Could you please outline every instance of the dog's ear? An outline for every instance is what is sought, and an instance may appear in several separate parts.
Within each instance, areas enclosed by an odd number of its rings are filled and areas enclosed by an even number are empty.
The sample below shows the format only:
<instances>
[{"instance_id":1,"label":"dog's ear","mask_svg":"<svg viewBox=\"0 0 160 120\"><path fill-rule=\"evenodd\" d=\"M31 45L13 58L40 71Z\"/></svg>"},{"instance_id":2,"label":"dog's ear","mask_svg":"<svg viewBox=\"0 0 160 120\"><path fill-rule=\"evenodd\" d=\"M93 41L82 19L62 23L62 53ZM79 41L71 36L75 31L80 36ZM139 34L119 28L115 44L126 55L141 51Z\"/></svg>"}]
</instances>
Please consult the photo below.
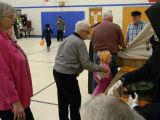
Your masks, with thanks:
<instances>
[{"instance_id":1,"label":"dog's ear","mask_svg":"<svg viewBox=\"0 0 160 120\"><path fill-rule=\"evenodd\" d=\"M147 16L152 26L155 33L159 40L160 40L160 2L158 2L154 4L145 11L145 13Z\"/></svg>"}]
</instances>

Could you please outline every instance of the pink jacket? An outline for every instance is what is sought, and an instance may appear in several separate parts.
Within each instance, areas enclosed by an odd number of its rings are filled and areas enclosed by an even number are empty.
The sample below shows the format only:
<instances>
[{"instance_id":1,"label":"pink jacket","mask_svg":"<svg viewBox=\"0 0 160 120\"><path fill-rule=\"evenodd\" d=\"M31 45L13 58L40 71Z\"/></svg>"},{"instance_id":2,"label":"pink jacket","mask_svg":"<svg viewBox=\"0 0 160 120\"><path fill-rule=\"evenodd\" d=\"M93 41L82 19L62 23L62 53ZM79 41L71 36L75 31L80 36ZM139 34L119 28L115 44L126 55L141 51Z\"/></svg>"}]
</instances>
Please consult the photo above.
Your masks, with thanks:
<instances>
[{"instance_id":1,"label":"pink jacket","mask_svg":"<svg viewBox=\"0 0 160 120\"><path fill-rule=\"evenodd\" d=\"M102 66L103 66L110 71L107 73L102 74L104 73L102 72L94 72L93 75L94 78L98 84L97 85L92 94L94 96L98 95L99 94L104 93L106 89L109 85L112 79L112 77L110 69L108 64L102 64Z\"/></svg>"},{"instance_id":2,"label":"pink jacket","mask_svg":"<svg viewBox=\"0 0 160 120\"><path fill-rule=\"evenodd\" d=\"M7 110L12 109L12 108L11 104L17 101L20 101L25 109L27 107L30 105L30 98L32 97L33 93L31 78L31 76L29 66L26 55L25 54L21 48L11 40L9 36L7 36L7 34L1 31L0 32L0 110Z\"/></svg>"}]
</instances>

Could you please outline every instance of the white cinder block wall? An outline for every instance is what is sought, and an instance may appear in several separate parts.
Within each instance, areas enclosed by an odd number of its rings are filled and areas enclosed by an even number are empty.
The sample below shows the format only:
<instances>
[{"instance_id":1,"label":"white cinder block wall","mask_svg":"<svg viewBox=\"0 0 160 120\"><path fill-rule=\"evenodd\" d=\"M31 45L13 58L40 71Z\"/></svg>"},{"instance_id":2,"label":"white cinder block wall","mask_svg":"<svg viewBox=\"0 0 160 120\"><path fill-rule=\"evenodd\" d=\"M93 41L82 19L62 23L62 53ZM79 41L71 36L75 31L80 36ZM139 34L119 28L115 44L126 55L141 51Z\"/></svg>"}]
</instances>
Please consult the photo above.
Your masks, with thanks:
<instances>
[{"instance_id":1,"label":"white cinder block wall","mask_svg":"<svg viewBox=\"0 0 160 120\"><path fill-rule=\"evenodd\" d=\"M137 5L142 4L147 4L148 2L148 0L65 0L66 2L66 7L57 7L58 5L58 0L48 0L48 2L45 2L45 0L0 0L7 2L11 4L15 7L19 7L22 9L22 13L24 14L28 14L28 19L31 20L32 20L32 25L34 29L35 30L31 33L34 35L41 35L41 12L58 11L84 11L85 13L85 19L89 21L89 8L93 7L97 7L102 6L103 13L104 12L110 10L112 10L114 17L114 22L122 26L122 18L123 6L127 5L131 5L133 4ZM48 8L45 7L48 6L52 6ZM97 6L94 6L95 5Z\"/></svg>"}]
</instances>

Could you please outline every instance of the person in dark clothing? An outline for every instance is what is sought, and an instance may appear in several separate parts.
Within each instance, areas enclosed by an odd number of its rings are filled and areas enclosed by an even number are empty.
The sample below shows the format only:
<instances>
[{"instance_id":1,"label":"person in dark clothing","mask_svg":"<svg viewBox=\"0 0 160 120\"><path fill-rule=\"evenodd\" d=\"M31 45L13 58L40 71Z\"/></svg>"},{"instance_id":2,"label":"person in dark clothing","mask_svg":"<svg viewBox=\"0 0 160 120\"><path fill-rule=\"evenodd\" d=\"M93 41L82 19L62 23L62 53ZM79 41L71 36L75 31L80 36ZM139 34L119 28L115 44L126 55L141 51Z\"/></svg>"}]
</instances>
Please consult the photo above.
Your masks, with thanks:
<instances>
[{"instance_id":1,"label":"person in dark clothing","mask_svg":"<svg viewBox=\"0 0 160 120\"><path fill-rule=\"evenodd\" d=\"M160 107L160 103L153 103L153 104L142 106L135 106L134 109L135 110L140 114L147 120L159 120L160 118L159 119Z\"/></svg>"},{"instance_id":2,"label":"person in dark clothing","mask_svg":"<svg viewBox=\"0 0 160 120\"><path fill-rule=\"evenodd\" d=\"M111 95L112 91L120 87L121 85L126 86L132 83L134 83L140 81L140 80L151 81L153 82L153 89L149 97L150 98L150 102L148 105L140 107L141 106L137 106L133 108L147 120L159 120L160 106L160 73L160 42L155 40L154 36L151 37L150 42L152 45L153 52L152 55L142 67L134 71L127 73L122 76L121 76L120 80L111 87L108 92L108 95Z\"/></svg>"},{"instance_id":3,"label":"person in dark clothing","mask_svg":"<svg viewBox=\"0 0 160 120\"><path fill-rule=\"evenodd\" d=\"M51 37L53 33L53 31L50 27L50 24L46 24L45 27L45 28L42 35L42 40L45 36L45 38L47 45L47 51L49 52L50 51L51 41Z\"/></svg>"},{"instance_id":4,"label":"person in dark clothing","mask_svg":"<svg viewBox=\"0 0 160 120\"><path fill-rule=\"evenodd\" d=\"M27 21L27 15L25 14L23 15L21 15L22 20L21 21L22 23L25 36L26 38L27 36L27 23L28 19Z\"/></svg>"},{"instance_id":5,"label":"person in dark clothing","mask_svg":"<svg viewBox=\"0 0 160 120\"><path fill-rule=\"evenodd\" d=\"M21 21L23 26L26 26L27 20L27 15L23 14L25 15L21 15L22 20Z\"/></svg>"},{"instance_id":6,"label":"person in dark clothing","mask_svg":"<svg viewBox=\"0 0 160 120\"><path fill-rule=\"evenodd\" d=\"M14 33L17 39L20 39L19 26L18 21L17 23L17 19L15 19L15 21L13 25L14 31Z\"/></svg>"},{"instance_id":7,"label":"person in dark clothing","mask_svg":"<svg viewBox=\"0 0 160 120\"><path fill-rule=\"evenodd\" d=\"M92 94L93 91L92 86L93 76L93 72L89 71L88 72L88 93L91 94ZM92 62L93 62L93 52L94 54L93 47L92 43L93 44L91 39L89 47L89 57ZM90 27L91 28L95 29L94 28L94 27L101 23L102 22L99 22Z\"/></svg>"},{"instance_id":8,"label":"person in dark clothing","mask_svg":"<svg viewBox=\"0 0 160 120\"><path fill-rule=\"evenodd\" d=\"M158 3L153 4L150 8L146 10L146 14L152 26L155 33L155 35L151 37L150 42L152 46L153 52L152 50L152 54L145 64L140 68L136 70L125 74L109 89L108 94L108 95L112 95L114 90L115 90L121 86L125 86L131 83L134 83L141 80L150 81L154 82L153 83L153 89L149 97L150 98L150 102L149 105L141 107L135 107L135 111L136 110L148 120L159 120L158 114L160 113L160 74L160 22L159 24L160 18L160 2L156 2Z\"/></svg>"},{"instance_id":9,"label":"person in dark clothing","mask_svg":"<svg viewBox=\"0 0 160 120\"><path fill-rule=\"evenodd\" d=\"M92 92L92 84L93 76L93 72L89 71L88 72L88 93L91 94L92 94L93 90ZM93 52L92 41L90 41L89 50L89 57L92 62L93 62Z\"/></svg>"},{"instance_id":10,"label":"person in dark clothing","mask_svg":"<svg viewBox=\"0 0 160 120\"><path fill-rule=\"evenodd\" d=\"M140 106L138 104L138 94L134 93L134 95L132 94L133 95L129 95L128 101L128 105L131 106L129 107L137 111L139 114L145 118L145 120L159 120L160 105L160 103L146 104L148 105Z\"/></svg>"},{"instance_id":11,"label":"person in dark clothing","mask_svg":"<svg viewBox=\"0 0 160 120\"><path fill-rule=\"evenodd\" d=\"M150 40L151 46L152 44L152 49L153 49L151 57L150 57L144 65L140 68L136 70L125 74L120 78L123 84L123 86L127 86L128 84L132 84L130 83L141 81L139 80L152 81L153 83L153 90L150 97L151 103L160 102L160 94L159 96L160 90L160 73L159 75L160 71L160 43L159 41L155 41L155 39L153 35Z\"/></svg>"}]
</instances>

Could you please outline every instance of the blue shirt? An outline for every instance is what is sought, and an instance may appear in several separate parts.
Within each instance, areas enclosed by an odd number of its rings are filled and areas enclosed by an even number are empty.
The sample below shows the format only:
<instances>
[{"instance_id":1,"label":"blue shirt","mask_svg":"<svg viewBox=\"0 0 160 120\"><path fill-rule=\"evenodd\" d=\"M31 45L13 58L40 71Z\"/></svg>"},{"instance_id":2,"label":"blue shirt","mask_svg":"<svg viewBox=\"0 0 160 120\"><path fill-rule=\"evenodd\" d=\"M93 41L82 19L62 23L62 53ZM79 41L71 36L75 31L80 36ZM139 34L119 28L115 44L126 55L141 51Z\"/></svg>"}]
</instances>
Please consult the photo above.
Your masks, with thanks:
<instances>
[{"instance_id":1,"label":"blue shirt","mask_svg":"<svg viewBox=\"0 0 160 120\"><path fill-rule=\"evenodd\" d=\"M127 42L131 42L140 32L144 27L145 27L146 23L142 21L138 22L140 23L134 24L129 24L128 27L126 36Z\"/></svg>"}]
</instances>

